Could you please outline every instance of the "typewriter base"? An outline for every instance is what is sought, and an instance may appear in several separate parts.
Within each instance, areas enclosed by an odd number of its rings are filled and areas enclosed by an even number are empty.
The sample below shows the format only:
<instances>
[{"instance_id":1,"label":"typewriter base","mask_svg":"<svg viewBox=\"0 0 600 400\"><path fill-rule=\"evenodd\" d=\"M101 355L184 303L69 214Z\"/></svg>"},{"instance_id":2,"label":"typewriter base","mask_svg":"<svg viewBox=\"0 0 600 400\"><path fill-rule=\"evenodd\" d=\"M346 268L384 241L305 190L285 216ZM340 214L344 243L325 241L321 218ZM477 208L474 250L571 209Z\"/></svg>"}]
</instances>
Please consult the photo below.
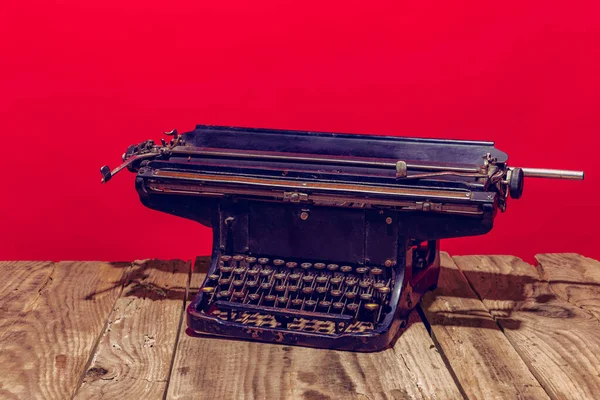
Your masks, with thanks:
<instances>
[{"instance_id":1,"label":"typewriter base","mask_svg":"<svg viewBox=\"0 0 600 400\"><path fill-rule=\"evenodd\" d=\"M440 271L438 255L434 265L422 272L412 287L406 279L401 294L401 299L394 318L389 325L365 334L355 333L351 334L345 333L334 335L311 332L295 331L279 328L266 328L228 321L204 313L198 310L202 294L198 294L187 309L187 325L191 331L201 334L208 334L225 337L290 345L351 351L367 352L378 351L384 349L394 342L405 326L411 310L418 304L425 293L436 288Z\"/></svg>"}]
</instances>

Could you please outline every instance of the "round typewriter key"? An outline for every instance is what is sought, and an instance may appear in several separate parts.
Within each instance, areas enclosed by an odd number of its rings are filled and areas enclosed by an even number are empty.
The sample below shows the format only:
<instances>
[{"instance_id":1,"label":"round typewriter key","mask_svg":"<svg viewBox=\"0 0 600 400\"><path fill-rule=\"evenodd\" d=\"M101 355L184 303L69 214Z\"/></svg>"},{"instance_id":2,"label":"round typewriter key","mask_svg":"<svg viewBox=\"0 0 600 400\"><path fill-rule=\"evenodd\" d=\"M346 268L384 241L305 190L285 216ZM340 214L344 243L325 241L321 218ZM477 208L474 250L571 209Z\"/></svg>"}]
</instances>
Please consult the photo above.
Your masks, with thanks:
<instances>
[{"instance_id":1,"label":"round typewriter key","mask_svg":"<svg viewBox=\"0 0 600 400\"><path fill-rule=\"evenodd\" d=\"M379 268L376 267L371 269L371 274L374 275L381 275L383 272L384 271L380 268Z\"/></svg>"},{"instance_id":2,"label":"round typewriter key","mask_svg":"<svg viewBox=\"0 0 600 400\"><path fill-rule=\"evenodd\" d=\"M283 260L279 259L275 259L273 262L274 265L276 266L280 266L284 264L286 262Z\"/></svg>"},{"instance_id":3,"label":"round typewriter key","mask_svg":"<svg viewBox=\"0 0 600 400\"><path fill-rule=\"evenodd\" d=\"M379 304L373 303L366 303L364 306L367 311L374 311L378 309L379 308Z\"/></svg>"},{"instance_id":4,"label":"round typewriter key","mask_svg":"<svg viewBox=\"0 0 600 400\"><path fill-rule=\"evenodd\" d=\"M353 304L349 304L346 306L346 310L348 314L355 314L359 308L359 305L355 303L351 303Z\"/></svg>"},{"instance_id":5,"label":"round typewriter key","mask_svg":"<svg viewBox=\"0 0 600 400\"><path fill-rule=\"evenodd\" d=\"M314 266L315 269L321 270L326 268L326 265L323 263L315 263Z\"/></svg>"},{"instance_id":6,"label":"round typewriter key","mask_svg":"<svg viewBox=\"0 0 600 400\"><path fill-rule=\"evenodd\" d=\"M287 261L286 266L289 269L293 269L297 267L297 263L295 262L288 262Z\"/></svg>"},{"instance_id":7,"label":"round typewriter key","mask_svg":"<svg viewBox=\"0 0 600 400\"><path fill-rule=\"evenodd\" d=\"M292 274L290 274L289 277L290 280L299 280L300 278L300 274L296 273Z\"/></svg>"},{"instance_id":8,"label":"round typewriter key","mask_svg":"<svg viewBox=\"0 0 600 400\"><path fill-rule=\"evenodd\" d=\"M220 266L219 269L222 273L230 273L233 269L232 267L224 266Z\"/></svg>"},{"instance_id":9,"label":"round typewriter key","mask_svg":"<svg viewBox=\"0 0 600 400\"><path fill-rule=\"evenodd\" d=\"M273 271L269 269L264 269L260 271L260 275L266 277L270 275Z\"/></svg>"},{"instance_id":10,"label":"round typewriter key","mask_svg":"<svg viewBox=\"0 0 600 400\"><path fill-rule=\"evenodd\" d=\"M331 296L335 298L337 298L341 297L343 293L342 292L341 290L332 289L330 292Z\"/></svg>"},{"instance_id":11,"label":"round typewriter key","mask_svg":"<svg viewBox=\"0 0 600 400\"><path fill-rule=\"evenodd\" d=\"M219 279L218 283L219 283L220 286L226 286L230 284L231 283L231 279L227 279L229 278L225 279Z\"/></svg>"},{"instance_id":12,"label":"round typewriter key","mask_svg":"<svg viewBox=\"0 0 600 400\"><path fill-rule=\"evenodd\" d=\"M338 285L342 283L342 278L338 277L333 277L332 279L331 277L330 283L333 285Z\"/></svg>"},{"instance_id":13,"label":"round typewriter key","mask_svg":"<svg viewBox=\"0 0 600 400\"><path fill-rule=\"evenodd\" d=\"M248 296L248 300L251 302L256 302L260 299L260 295L258 294L249 294Z\"/></svg>"},{"instance_id":14,"label":"round typewriter key","mask_svg":"<svg viewBox=\"0 0 600 400\"><path fill-rule=\"evenodd\" d=\"M381 282L377 282L373 284L374 289L378 290L383 287L385 286L385 284Z\"/></svg>"},{"instance_id":15,"label":"round typewriter key","mask_svg":"<svg viewBox=\"0 0 600 400\"><path fill-rule=\"evenodd\" d=\"M314 310L314 308L316 305L316 301L312 300L306 300L304 304L304 309L310 311Z\"/></svg>"},{"instance_id":16,"label":"round typewriter key","mask_svg":"<svg viewBox=\"0 0 600 400\"><path fill-rule=\"evenodd\" d=\"M277 305L283 307L285 307L287 305L288 299L287 297L282 296L277 298Z\"/></svg>"},{"instance_id":17,"label":"round typewriter key","mask_svg":"<svg viewBox=\"0 0 600 400\"><path fill-rule=\"evenodd\" d=\"M342 302L334 302L332 305L334 310L339 311L340 311L344 308L345 304Z\"/></svg>"},{"instance_id":18,"label":"round typewriter key","mask_svg":"<svg viewBox=\"0 0 600 400\"><path fill-rule=\"evenodd\" d=\"M243 268L236 268L234 269L234 273L238 275L242 275L246 270L246 269L242 267Z\"/></svg>"},{"instance_id":19,"label":"round typewriter key","mask_svg":"<svg viewBox=\"0 0 600 400\"><path fill-rule=\"evenodd\" d=\"M283 273L276 273L278 274L274 274L274 278L278 280L284 280L286 275Z\"/></svg>"},{"instance_id":20,"label":"round typewriter key","mask_svg":"<svg viewBox=\"0 0 600 400\"><path fill-rule=\"evenodd\" d=\"M206 294L210 294L214 292L216 288L207 286L202 288L202 292Z\"/></svg>"},{"instance_id":21,"label":"round typewriter key","mask_svg":"<svg viewBox=\"0 0 600 400\"><path fill-rule=\"evenodd\" d=\"M244 260L245 257L242 255L236 255L232 257L233 260L237 262L239 262L243 260Z\"/></svg>"},{"instance_id":22,"label":"round typewriter key","mask_svg":"<svg viewBox=\"0 0 600 400\"><path fill-rule=\"evenodd\" d=\"M301 266L302 269L307 270L311 268L312 266L312 264L310 263L302 263Z\"/></svg>"},{"instance_id":23,"label":"round typewriter key","mask_svg":"<svg viewBox=\"0 0 600 400\"><path fill-rule=\"evenodd\" d=\"M209 281L213 281L216 282L220 277L219 275L215 274L210 274L212 275L208 275L208 279Z\"/></svg>"},{"instance_id":24,"label":"round typewriter key","mask_svg":"<svg viewBox=\"0 0 600 400\"><path fill-rule=\"evenodd\" d=\"M244 298L245 297L245 293L240 291L237 291L233 293L233 298L239 300Z\"/></svg>"},{"instance_id":25,"label":"round typewriter key","mask_svg":"<svg viewBox=\"0 0 600 400\"><path fill-rule=\"evenodd\" d=\"M335 264L330 264L326 266L329 271L335 271L339 269L339 265Z\"/></svg>"},{"instance_id":26,"label":"round typewriter key","mask_svg":"<svg viewBox=\"0 0 600 400\"><path fill-rule=\"evenodd\" d=\"M255 276L259 274L260 272L260 270L256 269L249 269L247 272L248 275L251 276Z\"/></svg>"},{"instance_id":27,"label":"round typewriter key","mask_svg":"<svg viewBox=\"0 0 600 400\"><path fill-rule=\"evenodd\" d=\"M220 258L220 260L224 262L228 262L230 261L232 257L228 255L222 255Z\"/></svg>"},{"instance_id":28,"label":"round typewriter key","mask_svg":"<svg viewBox=\"0 0 600 400\"><path fill-rule=\"evenodd\" d=\"M350 300L355 298L357 294L356 292L347 291L345 294L345 297Z\"/></svg>"},{"instance_id":29,"label":"round typewriter key","mask_svg":"<svg viewBox=\"0 0 600 400\"><path fill-rule=\"evenodd\" d=\"M346 286L351 287L353 287L357 285L358 284L358 280L354 278L350 277L348 277L345 282Z\"/></svg>"},{"instance_id":30,"label":"round typewriter key","mask_svg":"<svg viewBox=\"0 0 600 400\"><path fill-rule=\"evenodd\" d=\"M321 295L327 293L327 288L325 287L318 287L314 290L318 293L317 294Z\"/></svg>"},{"instance_id":31,"label":"round typewriter key","mask_svg":"<svg viewBox=\"0 0 600 400\"><path fill-rule=\"evenodd\" d=\"M272 295L265 295L264 298L265 302L270 303L274 303L276 299L276 296Z\"/></svg>"},{"instance_id":32,"label":"round typewriter key","mask_svg":"<svg viewBox=\"0 0 600 400\"><path fill-rule=\"evenodd\" d=\"M359 282L359 287L363 289L369 288L370 287L372 283L371 281L363 280Z\"/></svg>"},{"instance_id":33,"label":"round typewriter key","mask_svg":"<svg viewBox=\"0 0 600 400\"><path fill-rule=\"evenodd\" d=\"M311 295L313 292L313 288L309 287L305 287L302 289L302 293L306 295Z\"/></svg>"},{"instance_id":34,"label":"round typewriter key","mask_svg":"<svg viewBox=\"0 0 600 400\"><path fill-rule=\"evenodd\" d=\"M340 271L344 273L348 273L352 272L352 267L350 266L345 265L340 268Z\"/></svg>"},{"instance_id":35,"label":"round typewriter key","mask_svg":"<svg viewBox=\"0 0 600 400\"><path fill-rule=\"evenodd\" d=\"M390 288L386 286L382 286L384 287L381 287L377 289L380 294L386 294L390 293Z\"/></svg>"},{"instance_id":36,"label":"round typewriter key","mask_svg":"<svg viewBox=\"0 0 600 400\"><path fill-rule=\"evenodd\" d=\"M267 258L259 258L258 260L259 264L264 265L268 263L269 261L269 259Z\"/></svg>"},{"instance_id":37,"label":"round typewriter key","mask_svg":"<svg viewBox=\"0 0 600 400\"><path fill-rule=\"evenodd\" d=\"M315 278L311 275L307 275L302 278L302 281L306 283L312 283L312 282L314 279Z\"/></svg>"},{"instance_id":38,"label":"round typewriter key","mask_svg":"<svg viewBox=\"0 0 600 400\"><path fill-rule=\"evenodd\" d=\"M327 309L331 306L331 302L326 300L319 302L319 308L327 310L325 309Z\"/></svg>"},{"instance_id":39,"label":"round typewriter key","mask_svg":"<svg viewBox=\"0 0 600 400\"><path fill-rule=\"evenodd\" d=\"M316 282L320 284L325 284L327 282L328 278L327 276L320 276L316 278Z\"/></svg>"},{"instance_id":40,"label":"round typewriter key","mask_svg":"<svg viewBox=\"0 0 600 400\"><path fill-rule=\"evenodd\" d=\"M360 295L360 299L364 301L371 301L372 299L372 295L369 293L364 293Z\"/></svg>"},{"instance_id":41,"label":"round typewriter key","mask_svg":"<svg viewBox=\"0 0 600 400\"><path fill-rule=\"evenodd\" d=\"M294 293L298 292L299 288L297 285L290 285L292 286L288 286L288 290L290 293Z\"/></svg>"},{"instance_id":42,"label":"round typewriter key","mask_svg":"<svg viewBox=\"0 0 600 400\"><path fill-rule=\"evenodd\" d=\"M364 274L368 273L369 269L368 267L359 267L355 269L358 274Z\"/></svg>"},{"instance_id":43,"label":"round typewriter key","mask_svg":"<svg viewBox=\"0 0 600 400\"><path fill-rule=\"evenodd\" d=\"M301 308L299 307L303 304L303 300L301 299L293 299L291 302L292 307L295 308Z\"/></svg>"},{"instance_id":44,"label":"round typewriter key","mask_svg":"<svg viewBox=\"0 0 600 400\"><path fill-rule=\"evenodd\" d=\"M286 288L286 286L284 285L279 285L275 286L275 291L278 292L285 292Z\"/></svg>"},{"instance_id":45,"label":"round typewriter key","mask_svg":"<svg viewBox=\"0 0 600 400\"><path fill-rule=\"evenodd\" d=\"M232 294L231 291L223 290L225 291L220 291L217 295L217 297L222 298L229 298L231 295Z\"/></svg>"},{"instance_id":46,"label":"round typewriter key","mask_svg":"<svg viewBox=\"0 0 600 400\"><path fill-rule=\"evenodd\" d=\"M261 289L263 290L267 290L271 289L271 283L262 283L260 286Z\"/></svg>"},{"instance_id":47,"label":"round typewriter key","mask_svg":"<svg viewBox=\"0 0 600 400\"><path fill-rule=\"evenodd\" d=\"M233 282L233 286L235 287L239 287L243 286L244 282L243 280L234 280Z\"/></svg>"},{"instance_id":48,"label":"round typewriter key","mask_svg":"<svg viewBox=\"0 0 600 400\"><path fill-rule=\"evenodd\" d=\"M257 287L258 283L257 281L252 281L254 280L250 281L250 280L246 282L246 287L249 288L253 288Z\"/></svg>"},{"instance_id":49,"label":"round typewriter key","mask_svg":"<svg viewBox=\"0 0 600 400\"><path fill-rule=\"evenodd\" d=\"M252 264L256 262L257 260L256 258L251 256L247 256L246 259L245 259L248 264Z\"/></svg>"}]
</instances>

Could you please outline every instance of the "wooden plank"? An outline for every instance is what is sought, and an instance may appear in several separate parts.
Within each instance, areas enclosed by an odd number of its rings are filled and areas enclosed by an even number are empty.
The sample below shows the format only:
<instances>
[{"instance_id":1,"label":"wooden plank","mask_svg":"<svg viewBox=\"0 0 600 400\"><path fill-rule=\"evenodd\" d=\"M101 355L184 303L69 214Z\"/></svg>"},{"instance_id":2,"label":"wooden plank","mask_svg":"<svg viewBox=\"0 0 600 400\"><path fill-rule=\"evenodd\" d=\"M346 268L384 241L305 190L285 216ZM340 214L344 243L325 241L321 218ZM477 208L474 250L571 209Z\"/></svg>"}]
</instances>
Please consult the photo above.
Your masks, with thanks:
<instances>
[{"instance_id":1,"label":"wooden plank","mask_svg":"<svg viewBox=\"0 0 600 400\"><path fill-rule=\"evenodd\" d=\"M536 256L539 266L542 279L548 282L553 293L574 305L590 312L596 319L600 321L600 262L580 255L572 254L542 254Z\"/></svg>"},{"instance_id":2,"label":"wooden plank","mask_svg":"<svg viewBox=\"0 0 600 400\"><path fill-rule=\"evenodd\" d=\"M409 398L426 399L462 397L451 375L445 366L418 314L413 312L407 328L392 348L376 353L355 353L232 340L207 336L191 337L182 330L180 336L167 397L171 399L206 398L287 398L324 399ZM197 288L204 277L200 274L193 274L191 287Z\"/></svg>"},{"instance_id":3,"label":"wooden plank","mask_svg":"<svg viewBox=\"0 0 600 400\"><path fill-rule=\"evenodd\" d=\"M162 399L168 382L173 354L180 327L191 265L191 262L147 260L134 262L122 295L116 302L112 312L108 318L107 326L97 347L90 366L84 376L80 388L75 397L79 399L100 398Z\"/></svg>"},{"instance_id":4,"label":"wooden plank","mask_svg":"<svg viewBox=\"0 0 600 400\"><path fill-rule=\"evenodd\" d=\"M541 279L536 268L515 257L509 256L470 256L468 257L455 257L456 262L474 288L486 307L503 329L506 336L542 386L552 398L571 399L597 398L600 388L600 324L591 313L568 302L555 295L547 282Z\"/></svg>"},{"instance_id":5,"label":"wooden plank","mask_svg":"<svg viewBox=\"0 0 600 400\"><path fill-rule=\"evenodd\" d=\"M516 398L545 399L547 395L513 347L504 335L486 308L473 291L450 257L445 253L441 253L441 272L438 288L434 291L426 294L422 304L422 308L430 325L432 335L441 352L444 354L468 398Z\"/></svg>"},{"instance_id":6,"label":"wooden plank","mask_svg":"<svg viewBox=\"0 0 600 400\"><path fill-rule=\"evenodd\" d=\"M53 263L48 261L12 261L8 262L0 262L0 270L2 274L2 279L0 282L0 331L2 331L16 319L20 318L22 312L30 307L30 304L36 301L44 287L49 283L49 278L53 270Z\"/></svg>"},{"instance_id":7,"label":"wooden plank","mask_svg":"<svg viewBox=\"0 0 600 400\"><path fill-rule=\"evenodd\" d=\"M9 307L21 308L16 319L11 323L0 328L0 341L2 349L0 353L0 398L49 398L64 399L72 396L92 350L104 326L105 320L121 290L123 275L130 263L76 262L60 262L50 266L49 273L47 264L32 264L32 276L24 278L22 283L15 282L19 298L11 298ZM19 275L27 272L27 265L23 264L17 269Z\"/></svg>"}]
</instances>

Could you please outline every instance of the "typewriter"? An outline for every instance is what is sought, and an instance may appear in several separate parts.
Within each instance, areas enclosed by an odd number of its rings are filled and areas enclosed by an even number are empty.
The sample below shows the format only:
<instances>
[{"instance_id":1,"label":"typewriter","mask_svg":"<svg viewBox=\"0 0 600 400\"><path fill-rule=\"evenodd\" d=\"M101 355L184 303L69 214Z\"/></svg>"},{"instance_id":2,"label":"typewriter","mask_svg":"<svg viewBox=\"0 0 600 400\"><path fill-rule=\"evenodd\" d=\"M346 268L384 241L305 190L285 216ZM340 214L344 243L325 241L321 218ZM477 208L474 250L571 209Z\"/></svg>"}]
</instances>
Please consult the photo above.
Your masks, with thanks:
<instances>
[{"instance_id":1,"label":"typewriter","mask_svg":"<svg viewBox=\"0 0 600 400\"><path fill-rule=\"evenodd\" d=\"M179 135L174 129L158 144L151 140L130 146L123 155L123 164L111 171L107 166L101 167L102 183L124 168L136 173L135 186L144 206L199 222L213 229L213 246L211 263L203 285L187 310L187 324L192 331L237 338L342 350L373 351L387 347L405 325L409 313L419 302L424 293L436 287L440 270L439 239L483 234L491 230L497 211L505 211L508 197L516 199L522 196L525 177L583 179L583 172L509 167L506 154L495 148L492 142L427 139L197 125L193 131Z\"/></svg>"}]
</instances>

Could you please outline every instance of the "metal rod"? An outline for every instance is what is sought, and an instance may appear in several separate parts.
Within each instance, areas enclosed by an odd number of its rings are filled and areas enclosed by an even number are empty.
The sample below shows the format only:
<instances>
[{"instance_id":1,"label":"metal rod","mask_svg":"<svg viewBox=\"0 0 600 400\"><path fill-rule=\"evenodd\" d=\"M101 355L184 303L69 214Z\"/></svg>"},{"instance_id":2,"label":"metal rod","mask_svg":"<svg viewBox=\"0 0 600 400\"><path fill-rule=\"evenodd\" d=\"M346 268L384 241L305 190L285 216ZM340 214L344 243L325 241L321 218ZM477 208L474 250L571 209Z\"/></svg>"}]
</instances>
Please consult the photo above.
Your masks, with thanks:
<instances>
[{"instance_id":1,"label":"metal rod","mask_svg":"<svg viewBox=\"0 0 600 400\"><path fill-rule=\"evenodd\" d=\"M563 170L555 169L531 168L521 168L523 172L525 177L547 178L554 179L584 180L584 171Z\"/></svg>"}]
</instances>

